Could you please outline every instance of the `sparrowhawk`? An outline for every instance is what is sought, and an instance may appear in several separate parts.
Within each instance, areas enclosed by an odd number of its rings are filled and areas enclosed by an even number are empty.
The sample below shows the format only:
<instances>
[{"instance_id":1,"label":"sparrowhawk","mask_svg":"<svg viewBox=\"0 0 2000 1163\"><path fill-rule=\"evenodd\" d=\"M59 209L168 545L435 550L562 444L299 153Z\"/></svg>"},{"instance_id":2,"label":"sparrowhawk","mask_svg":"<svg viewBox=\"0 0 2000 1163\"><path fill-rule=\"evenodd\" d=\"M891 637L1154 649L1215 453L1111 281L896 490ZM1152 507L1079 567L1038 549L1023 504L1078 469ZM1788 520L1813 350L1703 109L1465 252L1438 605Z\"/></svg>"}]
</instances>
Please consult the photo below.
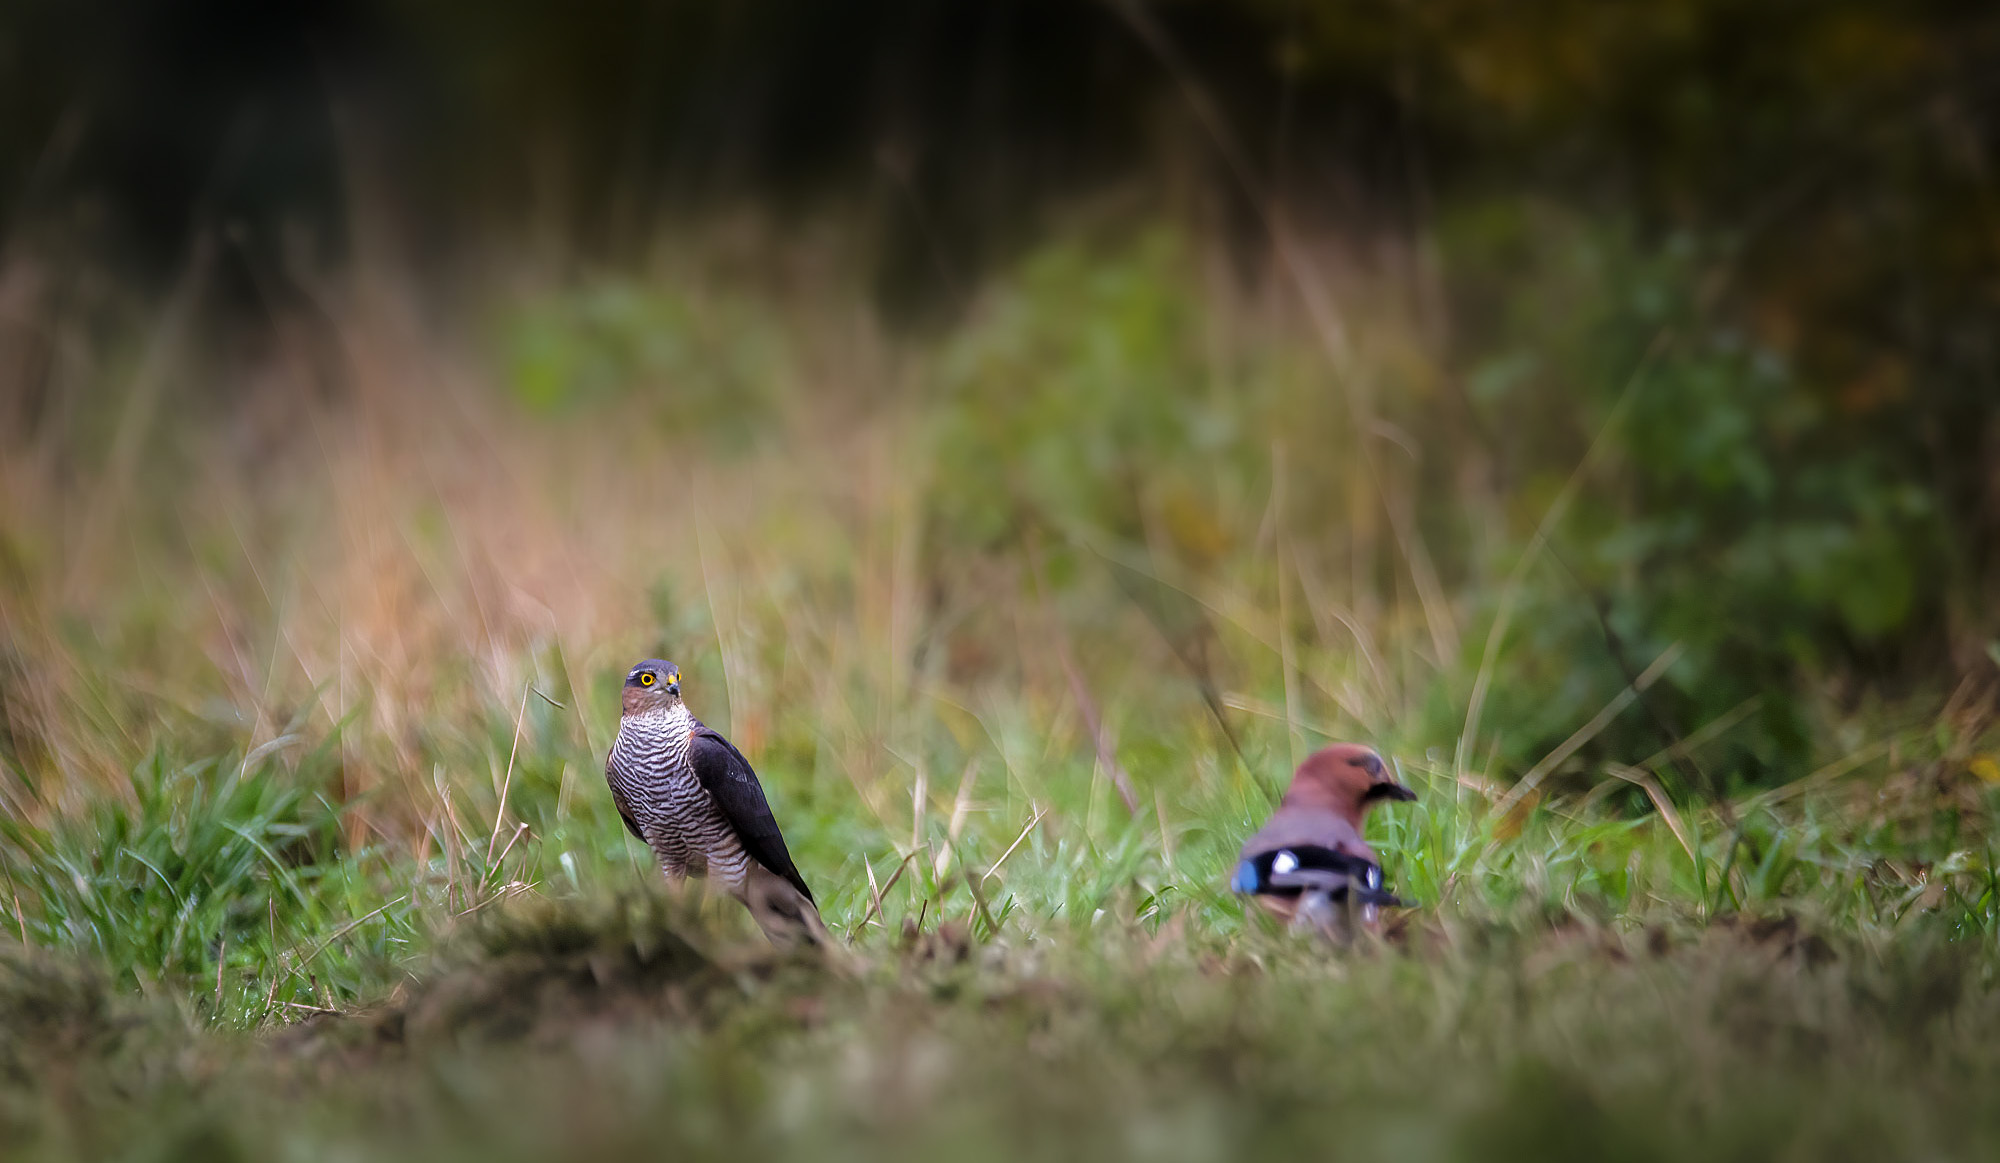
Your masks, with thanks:
<instances>
[{"instance_id":1,"label":"sparrowhawk","mask_svg":"<svg viewBox=\"0 0 2000 1163\"><path fill-rule=\"evenodd\" d=\"M740 899L769 938L781 944L800 937L820 945L825 934L812 893L794 863L751 765L727 740L695 718L681 698L680 672L672 662L654 659L633 666L623 685L621 724L607 757L606 772L613 798L628 829L650 847L668 881L678 882L690 876L707 878Z\"/></svg>"}]
</instances>

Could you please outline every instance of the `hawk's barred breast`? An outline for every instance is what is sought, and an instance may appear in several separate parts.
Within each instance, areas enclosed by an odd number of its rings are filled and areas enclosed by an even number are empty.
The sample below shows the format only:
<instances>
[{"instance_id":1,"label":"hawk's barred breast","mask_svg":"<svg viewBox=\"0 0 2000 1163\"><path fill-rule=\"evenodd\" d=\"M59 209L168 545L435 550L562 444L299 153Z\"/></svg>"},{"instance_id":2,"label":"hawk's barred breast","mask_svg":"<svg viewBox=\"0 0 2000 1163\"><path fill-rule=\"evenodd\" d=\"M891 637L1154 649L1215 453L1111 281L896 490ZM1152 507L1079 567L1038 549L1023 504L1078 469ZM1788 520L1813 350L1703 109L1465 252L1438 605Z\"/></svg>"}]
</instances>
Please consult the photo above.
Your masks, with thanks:
<instances>
[{"instance_id":1,"label":"hawk's barred breast","mask_svg":"<svg viewBox=\"0 0 2000 1163\"><path fill-rule=\"evenodd\" d=\"M749 872L749 859L735 830L694 772L689 761L690 738L701 725L682 703L625 717L612 746L608 767L613 787L625 800L638 830L669 876L707 875L733 891L741 887Z\"/></svg>"}]
</instances>

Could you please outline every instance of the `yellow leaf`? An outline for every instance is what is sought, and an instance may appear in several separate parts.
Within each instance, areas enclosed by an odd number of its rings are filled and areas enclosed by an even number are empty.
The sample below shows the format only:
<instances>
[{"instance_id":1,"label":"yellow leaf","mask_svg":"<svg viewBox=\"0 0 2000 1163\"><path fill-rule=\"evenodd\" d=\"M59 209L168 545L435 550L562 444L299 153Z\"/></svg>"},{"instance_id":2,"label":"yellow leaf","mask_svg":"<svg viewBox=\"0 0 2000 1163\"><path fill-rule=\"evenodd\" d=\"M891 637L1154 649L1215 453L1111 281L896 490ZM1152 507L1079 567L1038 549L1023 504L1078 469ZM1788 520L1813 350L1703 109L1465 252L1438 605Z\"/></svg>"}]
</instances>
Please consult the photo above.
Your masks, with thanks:
<instances>
[{"instance_id":1,"label":"yellow leaf","mask_svg":"<svg viewBox=\"0 0 2000 1163\"><path fill-rule=\"evenodd\" d=\"M1971 772L1983 781L1992 784L2000 784L2000 763L1992 754L1983 754L1973 758L1968 765Z\"/></svg>"}]
</instances>

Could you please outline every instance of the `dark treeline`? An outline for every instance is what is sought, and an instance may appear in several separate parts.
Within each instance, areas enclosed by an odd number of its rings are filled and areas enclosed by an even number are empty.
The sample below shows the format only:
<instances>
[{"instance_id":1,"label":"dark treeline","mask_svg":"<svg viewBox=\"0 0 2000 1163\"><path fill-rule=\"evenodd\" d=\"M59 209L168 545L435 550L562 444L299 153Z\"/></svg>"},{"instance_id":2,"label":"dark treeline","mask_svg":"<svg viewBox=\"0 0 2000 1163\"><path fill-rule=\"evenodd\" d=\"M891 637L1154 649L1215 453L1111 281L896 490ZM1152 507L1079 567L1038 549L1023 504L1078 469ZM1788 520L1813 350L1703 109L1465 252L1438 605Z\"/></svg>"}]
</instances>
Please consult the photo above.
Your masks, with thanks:
<instances>
[{"instance_id":1,"label":"dark treeline","mask_svg":"<svg viewBox=\"0 0 2000 1163\"><path fill-rule=\"evenodd\" d=\"M0 15L9 100L0 112L0 170L17 222L156 278L182 261L191 231L223 222L268 245L283 223L309 230L328 254L339 254L353 169L387 184L414 237L465 244L472 225L506 234L526 216L555 217L573 247L599 257L625 253L667 214L752 199L782 210L835 202L884 205L879 259L886 302L930 303L1032 237L1042 209L1144 175L1190 145L1172 76L1133 30L1133 10L1062 0L953 4L892 0L833 5L787 0L726 4L599 0L573 5L439 3L419 0L268 6L221 0L172 5L26 2ZM1237 4L1184 4L1153 14L1264 156L1282 148L1295 174L1383 183L1400 197L1412 129L1391 60L1308 71L1299 47L1318 34L1290 14Z\"/></svg>"},{"instance_id":2,"label":"dark treeline","mask_svg":"<svg viewBox=\"0 0 2000 1163\"><path fill-rule=\"evenodd\" d=\"M1036 0L872 0L831 6L803 0L598 0L562 5L415 0L267 5L221 0L155 6L126 0L23 0L0 13L0 176L15 232L63 223L120 260L170 268L201 221L259 226L291 216L337 234L346 165L376 162L425 231L556 205L578 244L615 253L668 207L757 196L782 204L901 187L926 209L929 243L891 236L890 248L942 248L969 273L1019 240L1049 203L1193 159L1226 196L1243 194L1208 129L1185 107L1184 81L1213 96L1257 188L1284 191L1295 208L1413 214L1425 199L1519 189L1639 212L1648 228L1753 232L1779 250L1811 220L1840 229L1847 253L1875 264L1977 266L1965 236L1993 145L2000 25L1982 4L1687 0L1638 7L1555 0L1499 8L1470 1L1181 0L1154 4Z\"/></svg>"}]
</instances>

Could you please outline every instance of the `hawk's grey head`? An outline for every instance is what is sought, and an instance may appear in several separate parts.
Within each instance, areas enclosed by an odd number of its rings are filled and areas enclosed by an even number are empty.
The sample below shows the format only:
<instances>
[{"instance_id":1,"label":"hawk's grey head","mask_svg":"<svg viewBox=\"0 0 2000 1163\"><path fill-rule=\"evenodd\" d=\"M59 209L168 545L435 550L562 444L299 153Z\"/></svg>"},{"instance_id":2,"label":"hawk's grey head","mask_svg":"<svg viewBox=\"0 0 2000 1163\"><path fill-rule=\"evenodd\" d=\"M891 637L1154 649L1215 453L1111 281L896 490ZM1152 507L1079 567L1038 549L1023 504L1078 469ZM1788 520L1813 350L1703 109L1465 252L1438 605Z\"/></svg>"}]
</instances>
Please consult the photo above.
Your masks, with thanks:
<instances>
[{"instance_id":1,"label":"hawk's grey head","mask_svg":"<svg viewBox=\"0 0 2000 1163\"><path fill-rule=\"evenodd\" d=\"M680 670L673 662L657 659L648 659L637 664L628 673L625 679L623 693L623 714L630 715L654 709L669 708L680 701Z\"/></svg>"}]
</instances>

